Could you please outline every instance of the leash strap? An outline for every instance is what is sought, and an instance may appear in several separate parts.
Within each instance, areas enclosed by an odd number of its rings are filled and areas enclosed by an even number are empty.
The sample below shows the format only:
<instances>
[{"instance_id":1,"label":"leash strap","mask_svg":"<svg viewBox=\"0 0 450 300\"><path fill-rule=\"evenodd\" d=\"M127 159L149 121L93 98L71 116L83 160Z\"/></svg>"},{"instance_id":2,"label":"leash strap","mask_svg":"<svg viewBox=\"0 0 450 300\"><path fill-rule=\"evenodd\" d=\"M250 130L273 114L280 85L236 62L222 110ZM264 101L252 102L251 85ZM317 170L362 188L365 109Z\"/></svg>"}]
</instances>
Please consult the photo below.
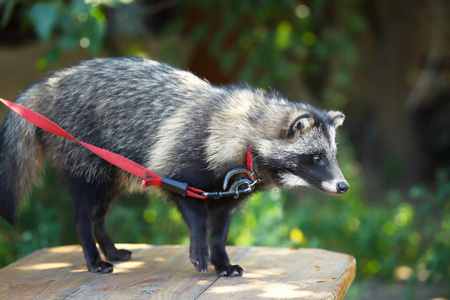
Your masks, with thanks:
<instances>
[{"instance_id":1,"label":"leash strap","mask_svg":"<svg viewBox=\"0 0 450 300\"><path fill-rule=\"evenodd\" d=\"M144 189L149 186L160 186L173 192L186 196L202 199L206 199L205 192L201 190L188 186L188 184L179 182L168 178L162 178L152 172L144 167L122 156L107 150L95 146L81 141L75 138L59 126L44 116L32 110L1 98L0 101L20 116L40 128L51 133L76 142L82 145L100 157L112 164L122 169L143 179L142 186Z\"/></svg>"}]
</instances>

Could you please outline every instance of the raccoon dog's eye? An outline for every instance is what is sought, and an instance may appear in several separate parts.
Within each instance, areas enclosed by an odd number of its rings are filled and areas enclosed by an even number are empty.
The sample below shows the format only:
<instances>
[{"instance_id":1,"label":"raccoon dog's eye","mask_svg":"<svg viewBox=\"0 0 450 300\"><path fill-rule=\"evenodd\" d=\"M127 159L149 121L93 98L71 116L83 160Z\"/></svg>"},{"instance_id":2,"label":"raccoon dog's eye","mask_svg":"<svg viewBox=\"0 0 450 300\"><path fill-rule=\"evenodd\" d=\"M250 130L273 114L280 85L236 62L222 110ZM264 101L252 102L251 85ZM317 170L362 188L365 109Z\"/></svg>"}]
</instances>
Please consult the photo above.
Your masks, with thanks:
<instances>
[{"instance_id":1,"label":"raccoon dog's eye","mask_svg":"<svg viewBox=\"0 0 450 300\"><path fill-rule=\"evenodd\" d=\"M313 160L315 163L319 163L320 162L322 158L320 154L316 155L314 155L313 158Z\"/></svg>"}]
</instances>

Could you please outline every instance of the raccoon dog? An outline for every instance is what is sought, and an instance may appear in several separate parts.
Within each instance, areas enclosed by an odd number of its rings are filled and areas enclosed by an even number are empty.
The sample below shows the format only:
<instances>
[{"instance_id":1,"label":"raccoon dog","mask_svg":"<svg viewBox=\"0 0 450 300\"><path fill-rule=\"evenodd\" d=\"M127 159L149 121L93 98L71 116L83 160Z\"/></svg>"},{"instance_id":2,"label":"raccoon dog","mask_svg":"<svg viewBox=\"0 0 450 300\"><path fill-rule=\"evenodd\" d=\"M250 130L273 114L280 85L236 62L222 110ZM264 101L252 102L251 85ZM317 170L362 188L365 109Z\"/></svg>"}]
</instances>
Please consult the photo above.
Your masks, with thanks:
<instances>
[{"instance_id":1,"label":"raccoon dog","mask_svg":"<svg viewBox=\"0 0 450 300\"><path fill-rule=\"evenodd\" d=\"M158 62L140 58L107 58L85 61L73 67L58 71L31 86L18 97L15 102L40 113L59 125L78 139L124 156L147 168L160 176L187 183L193 187L208 191L220 191L225 176L232 169L245 168L247 148L251 149L254 175L258 180L256 190L278 187L311 186L330 194L343 194L350 188L336 162L335 130L343 123L344 115L336 111L324 112L306 104L289 102L279 94L252 88L246 85L215 86L189 73ZM93 272L112 272L114 266L108 261L124 261L130 259L131 251L116 248L105 228L106 215L122 190L140 185L140 180L103 160L78 144L41 130L10 111L0 130L0 215L12 225L20 202L40 174L45 160L57 170L67 186L75 207L74 222L89 270ZM186 197L161 189L162 193L176 205L190 231L190 259L196 270L205 273L210 262L222 276L241 276L244 271L240 266L231 264L225 246L232 215L247 196L200 199ZM107 261L102 260L95 243L98 243Z\"/></svg>"}]
</instances>

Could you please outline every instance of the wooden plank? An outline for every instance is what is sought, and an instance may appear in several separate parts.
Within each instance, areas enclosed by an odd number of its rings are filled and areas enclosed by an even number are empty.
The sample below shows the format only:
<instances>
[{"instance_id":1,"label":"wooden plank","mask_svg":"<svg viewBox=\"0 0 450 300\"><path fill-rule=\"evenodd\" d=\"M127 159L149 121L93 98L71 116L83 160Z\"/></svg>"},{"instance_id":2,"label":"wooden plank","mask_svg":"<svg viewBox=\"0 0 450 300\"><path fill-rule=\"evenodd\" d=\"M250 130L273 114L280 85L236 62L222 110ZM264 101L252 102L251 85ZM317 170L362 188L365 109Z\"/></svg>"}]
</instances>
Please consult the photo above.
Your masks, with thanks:
<instances>
[{"instance_id":1,"label":"wooden plank","mask_svg":"<svg viewBox=\"0 0 450 300\"><path fill-rule=\"evenodd\" d=\"M190 262L188 248L184 246L154 246L145 248L133 254L132 261L120 263L115 265L115 269L113 274L106 274L95 280L89 283L82 289L71 295L68 299L78 299L95 298L101 295L101 298L140 299L147 299L150 297L153 299L165 298L176 299L188 299L195 298L206 290L218 277L211 268L208 273L198 273L194 268Z\"/></svg>"},{"instance_id":2,"label":"wooden plank","mask_svg":"<svg viewBox=\"0 0 450 300\"><path fill-rule=\"evenodd\" d=\"M82 285L98 276L97 274L84 272L85 264L83 255L79 250L79 246L65 246L61 247L39 250L12 264L4 268L0 272L0 295L6 299L50 299L48 298L60 299L64 297L69 293L76 290Z\"/></svg>"},{"instance_id":3,"label":"wooden plank","mask_svg":"<svg viewBox=\"0 0 450 300\"><path fill-rule=\"evenodd\" d=\"M199 299L261 298L277 299L342 299L354 279L356 268L356 260L351 256L344 254L317 249L304 248L298 249L255 247L251 247L243 256L240 252L233 262L240 262L246 270L245 276L241 278L219 278L216 283L207 290ZM231 257L235 256L233 247L229 251Z\"/></svg>"},{"instance_id":4,"label":"wooden plank","mask_svg":"<svg viewBox=\"0 0 450 300\"><path fill-rule=\"evenodd\" d=\"M80 246L66 246L40 250L0 270L0 295L6 299L84 299L88 298L153 299L226 299L230 297L247 298L292 298L315 299L342 299L355 276L355 262L352 256L318 249L298 249L254 247L229 247L228 252L233 263L240 263L246 270L244 277L230 278L217 276L211 266L206 274L196 272L189 260L188 247L182 246L156 246L131 244L118 247L133 250L132 260L115 264L114 274L98 274L87 272L82 252Z\"/></svg>"}]
</instances>

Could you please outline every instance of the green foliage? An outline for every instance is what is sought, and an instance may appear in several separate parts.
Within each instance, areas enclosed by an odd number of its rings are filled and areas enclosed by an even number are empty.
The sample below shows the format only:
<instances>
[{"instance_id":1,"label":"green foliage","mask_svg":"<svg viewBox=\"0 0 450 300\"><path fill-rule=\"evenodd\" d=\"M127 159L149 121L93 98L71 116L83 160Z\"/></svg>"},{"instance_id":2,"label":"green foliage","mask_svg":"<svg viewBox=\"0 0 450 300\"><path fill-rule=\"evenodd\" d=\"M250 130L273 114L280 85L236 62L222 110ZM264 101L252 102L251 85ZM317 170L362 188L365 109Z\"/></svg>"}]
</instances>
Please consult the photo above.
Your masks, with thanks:
<instances>
[{"instance_id":1,"label":"green foliage","mask_svg":"<svg viewBox=\"0 0 450 300\"><path fill-rule=\"evenodd\" d=\"M359 60L358 43L367 29L366 19L362 15L362 2L353 0L335 1L312 1L310 6L293 1L260 1L256 7L249 0L232 4L226 1L201 1L187 0L182 2L180 10L189 12L194 11L201 21L192 24L192 14L181 14L172 27L179 29L188 26L187 41L193 44L207 41L210 53L220 61L224 71L229 72L244 59L245 62L238 73L238 79L264 88L274 87L283 92L290 92L286 88L287 83L296 81L299 76L327 82L326 89L313 91L318 99L323 99L326 104L340 110L346 106L350 84L354 79ZM334 69L329 70L328 64ZM222 12L218 14L210 12Z\"/></svg>"},{"instance_id":2,"label":"green foliage","mask_svg":"<svg viewBox=\"0 0 450 300\"><path fill-rule=\"evenodd\" d=\"M413 278L423 279L432 281L443 282L450 282L450 185L450 169L445 170L441 170L437 173L436 190L431 190L420 186L412 188L410 194L412 198L421 200L421 205L416 208L417 214L414 220L414 224L419 224L423 229L415 234L414 239L423 240L424 248L420 249L420 255L415 264Z\"/></svg>"},{"instance_id":3,"label":"green foliage","mask_svg":"<svg viewBox=\"0 0 450 300\"><path fill-rule=\"evenodd\" d=\"M177 4L178 15L168 26L165 32L164 40L170 45L177 39L181 39L188 47L207 42L210 54L217 58L225 72L229 72L241 62L246 62L239 67L238 79L264 88L274 87L290 95L286 86L301 76L311 81L327 82L325 89L315 89L313 83L311 89L317 99L323 99L325 105L342 110L347 104L351 83L355 78L355 71L359 64L358 44L368 27L362 11L362 1L357 0L311 1L310 5L303 4L288 0L278 1L260 1L256 7L251 1L234 2L185 0ZM55 62L63 51L72 50L78 47L86 48L94 55L98 55L102 49L107 25L105 9L118 9L122 6L133 2L133 0L115 0L29 1L3 0L0 4L0 8L4 8L2 19L3 26L8 23L14 9L19 9L24 15L24 25L32 27L41 40L52 44L51 48L37 63L38 68L44 69ZM162 47L158 55L168 62L181 62L174 57L181 55L177 51L179 44L172 47ZM125 50L124 54L137 52ZM199 18L193 23L193 15ZM137 51L142 55L147 56L141 51Z\"/></svg>"},{"instance_id":4,"label":"green foliage","mask_svg":"<svg viewBox=\"0 0 450 300\"><path fill-rule=\"evenodd\" d=\"M44 69L57 61L63 51L73 50L78 47L87 48L94 56L99 54L103 44L107 26L105 14L102 8L105 5L114 6L127 1L88 1L82 0L64 1L60 0L54 1L27 1L21 2L13 0L5 0L0 3L0 8L4 8L4 12L2 18L2 26L6 26L14 9L18 9L25 16L23 25L32 27L41 41L51 43L51 48L37 63L38 69Z\"/></svg>"}]
</instances>

